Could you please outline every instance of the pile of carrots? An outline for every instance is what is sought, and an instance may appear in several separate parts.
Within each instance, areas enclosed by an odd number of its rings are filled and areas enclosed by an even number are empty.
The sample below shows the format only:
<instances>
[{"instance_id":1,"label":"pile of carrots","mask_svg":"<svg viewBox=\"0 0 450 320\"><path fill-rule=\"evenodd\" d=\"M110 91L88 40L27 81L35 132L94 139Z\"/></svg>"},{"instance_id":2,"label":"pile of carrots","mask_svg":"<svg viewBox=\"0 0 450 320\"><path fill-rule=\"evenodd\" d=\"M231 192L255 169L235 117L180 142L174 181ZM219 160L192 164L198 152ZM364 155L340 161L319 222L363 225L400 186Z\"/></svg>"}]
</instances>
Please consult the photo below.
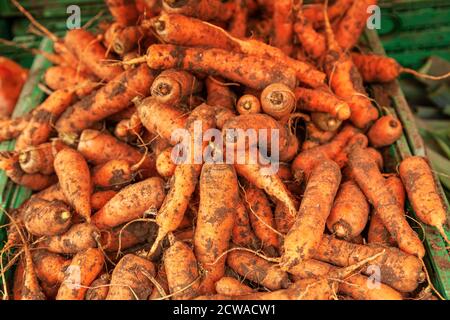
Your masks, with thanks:
<instances>
[{"instance_id":1,"label":"pile of carrots","mask_svg":"<svg viewBox=\"0 0 450 320\"><path fill-rule=\"evenodd\" d=\"M1 119L0 140L16 139L15 151L0 154L0 166L12 181L35 192L20 208L8 212L8 237L2 252L10 261L2 266L1 274L16 265L12 285L3 284L3 299L114 300L212 299L217 300L264 300L281 299L310 300L347 299L370 300L433 299L435 293L422 261L426 251L417 233L410 227L405 210L406 196L420 221L436 228L446 240L447 213L426 158L414 156L403 160L396 173L384 173L382 150L402 137L402 123L392 114L381 116L363 84L392 81L403 70L389 58L359 52L354 49L364 29L369 5L376 4L376 0L336 0L331 3L304 4L293 0L234 0L142 1L106 0L114 22L101 22L96 33L83 29L69 30L62 40L48 31L12 0L37 28L54 41L54 53L43 53L53 64L42 78L50 95L27 117ZM254 129L279 130L279 141L265 141L279 146L278 172L265 174L266 164L250 162L245 149L234 164L185 162L175 165L173 155L180 140L172 134L179 129L194 134L194 122L201 120L201 130ZM196 146L219 154L229 152L212 140ZM190 139L191 147L199 141Z\"/></svg>"}]
</instances>

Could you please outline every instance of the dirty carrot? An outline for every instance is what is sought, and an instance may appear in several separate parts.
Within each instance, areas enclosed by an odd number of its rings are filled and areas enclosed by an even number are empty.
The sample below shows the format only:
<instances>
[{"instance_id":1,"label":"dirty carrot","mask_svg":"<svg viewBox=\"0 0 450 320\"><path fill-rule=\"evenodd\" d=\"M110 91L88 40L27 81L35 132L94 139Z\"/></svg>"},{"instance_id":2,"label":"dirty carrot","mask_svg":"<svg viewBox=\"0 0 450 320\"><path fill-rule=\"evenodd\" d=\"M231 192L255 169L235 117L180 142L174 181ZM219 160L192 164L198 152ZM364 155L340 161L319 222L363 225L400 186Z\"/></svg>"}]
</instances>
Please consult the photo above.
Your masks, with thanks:
<instances>
[{"instance_id":1,"label":"dirty carrot","mask_svg":"<svg viewBox=\"0 0 450 320\"><path fill-rule=\"evenodd\" d=\"M403 133L403 127L398 119L391 115L387 115L378 119L372 126L369 131L367 135L371 144L375 148L379 148L387 146L392 144L399 140Z\"/></svg>"}]
</instances>

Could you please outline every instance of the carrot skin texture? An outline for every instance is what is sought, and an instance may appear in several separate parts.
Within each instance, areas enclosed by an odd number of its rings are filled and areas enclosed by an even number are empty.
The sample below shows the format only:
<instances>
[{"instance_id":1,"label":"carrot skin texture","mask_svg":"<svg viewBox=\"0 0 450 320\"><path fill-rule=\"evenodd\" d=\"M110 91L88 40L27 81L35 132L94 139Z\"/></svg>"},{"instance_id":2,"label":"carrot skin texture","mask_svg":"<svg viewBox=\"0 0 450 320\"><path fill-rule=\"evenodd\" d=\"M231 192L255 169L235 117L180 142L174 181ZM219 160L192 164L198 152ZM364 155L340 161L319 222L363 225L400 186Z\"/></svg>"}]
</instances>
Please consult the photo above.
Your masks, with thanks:
<instances>
[{"instance_id":1,"label":"carrot skin texture","mask_svg":"<svg viewBox=\"0 0 450 320\"><path fill-rule=\"evenodd\" d=\"M364 82L369 83L387 83L393 81L398 78L401 72L401 67L395 59L385 56L381 56L373 54L364 54L353 52L351 55L354 63L358 69L362 77Z\"/></svg>"},{"instance_id":2,"label":"carrot skin texture","mask_svg":"<svg viewBox=\"0 0 450 320\"><path fill-rule=\"evenodd\" d=\"M367 135L369 139L372 146L376 148L384 147L392 144L399 140L403 133L403 127L398 119L390 115L385 116L381 117L372 125Z\"/></svg>"},{"instance_id":3,"label":"carrot skin texture","mask_svg":"<svg viewBox=\"0 0 450 320\"><path fill-rule=\"evenodd\" d=\"M108 286L110 281L110 277L109 274L105 273L92 282L91 287L86 291L85 296L85 300L105 300L109 290Z\"/></svg>"},{"instance_id":4,"label":"carrot skin texture","mask_svg":"<svg viewBox=\"0 0 450 320\"><path fill-rule=\"evenodd\" d=\"M313 170L305 191L296 220L294 224L286 236L283 245L284 251L281 258L281 263L283 270L286 270L302 261L312 258L320 243L322 235L325 229L326 221L331 211L334 199L341 181L341 175L340 170L337 164L330 160L317 165Z\"/></svg>"},{"instance_id":5,"label":"carrot skin texture","mask_svg":"<svg viewBox=\"0 0 450 320\"><path fill-rule=\"evenodd\" d=\"M194 244L195 254L200 264L206 273L202 280L200 289L203 294L214 293L215 290L214 283L224 276L225 268L226 254L217 262L215 261L228 249L232 233L234 221L234 209L239 200L237 176L234 169L231 165L221 164L204 164L202 170L200 177L200 200L197 221L197 225L194 236Z\"/></svg>"},{"instance_id":6,"label":"carrot skin texture","mask_svg":"<svg viewBox=\"0 0 450 320\"><path fill-rule=\"evenodd\" d=\"M223 277L218 281L216 282L215 287L217 293L223 295L233 296L237 296L254 293L253 289L242 283L238 280L234 278L228 277Z\"/></svg>"},{"instance_id":7,"label":"carrot skin texture","mask_svg":"<svg viewBox=\"0 0 450 320\"><path fill-rule=\"evenodd\" d=\"M90 201L92 190L89 168L86 161L82 155L74 149L66 148L57 153L54 162L55 171L59 179L60 185L65 196L76 212L89 222L90 220L91 212Z\"/></svg>"},{"instance_id":8,"label":"carrot skin texture","mask_svg":"<svg viewBox=\"0 0 450 320\"><path fill-rule=\"evenodd\" d=\"M385 179L382 176L374 159L361 148L356 148L350 153L349 160L349 165L355 180L371 204L373 205L389 232L397 242L400 249L407 253L415 255L422 259L425 254L425 249L421 241L415 232L411 228L406 220L403 210L397 202L395 198L386 185Z\"/></svg>"},{"instance_id":9,"label":"carrot skin texture","mask_svg":"<svg viewBox=\"0 0 450 320\"><path fill-rule=\"evenodd\" d=\"M103 268L104 262L104 258L100 249L91 248L75 255L70 265L66 270L64 280L58 291L56 298L56 300L84 300L87 289L97 277ZM79 283L79 287L75 286Z\"/></svg>"},{"instance_id":10,"label":"carrot skin texture","mask_svg":"<svg viewBox=\"0 0 450 320\"><path fill-rule=\"evenodd\" d=\"M100 231L96 227L91 224L82 223L73 225L67 232L61 235L49 237L46 237L41 245L49 251L54 253L69 254L75 254L81 251L91 248L97 247L97 241L100 236Z\"/></svg>"}]
</instances>

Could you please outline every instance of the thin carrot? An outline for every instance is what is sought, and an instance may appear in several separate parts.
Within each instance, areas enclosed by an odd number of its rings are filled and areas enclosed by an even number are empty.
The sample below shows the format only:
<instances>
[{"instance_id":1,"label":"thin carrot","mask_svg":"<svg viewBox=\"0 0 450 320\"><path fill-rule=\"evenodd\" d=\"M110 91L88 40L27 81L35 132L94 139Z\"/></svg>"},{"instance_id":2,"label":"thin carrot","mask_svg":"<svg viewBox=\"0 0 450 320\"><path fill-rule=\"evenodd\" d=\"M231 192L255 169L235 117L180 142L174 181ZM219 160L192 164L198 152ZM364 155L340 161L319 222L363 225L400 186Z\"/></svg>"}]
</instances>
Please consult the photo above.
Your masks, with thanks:
<instances>
[{"instance_id":1,"label":"thin carrot","mask_svg":"<svg viewBox=\"0 0 450 320\"><path fill-rule=\"evenodd\" d=\"M196 17L203 20L211 20L226 21L230 19L233 13L233 3L223 3L219 0L190 0L186 1L166 0L162 0L163 8L166 12L171 13L177 13L182 14L188 16Z\"/></svg>"},{"instance_id":2,"label":"thin carrot","mask_svg":"<svg viewBox=\"0 0 450 320\"><path fill-rule=\"evenodd\" d=\"M292 0L280 0L274 1L273 22L274 26L273 35L273 46L280 48L287 56L291 55L293 48L293 22L294 18L293 7L294 5Z\"/></svg>"}]
</instances>

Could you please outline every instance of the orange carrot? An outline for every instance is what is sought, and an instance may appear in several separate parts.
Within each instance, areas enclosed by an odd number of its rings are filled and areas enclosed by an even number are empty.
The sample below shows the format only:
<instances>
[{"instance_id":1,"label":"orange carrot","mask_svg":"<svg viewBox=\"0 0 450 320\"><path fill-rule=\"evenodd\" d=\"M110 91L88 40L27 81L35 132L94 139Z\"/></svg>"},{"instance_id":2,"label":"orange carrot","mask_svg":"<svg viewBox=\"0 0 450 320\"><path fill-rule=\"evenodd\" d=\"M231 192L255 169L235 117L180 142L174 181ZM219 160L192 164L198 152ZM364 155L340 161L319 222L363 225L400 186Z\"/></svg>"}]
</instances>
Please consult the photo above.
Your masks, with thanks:
<instances>
[{"instance_id":1,"label":"orange carrot","mask_svg":"<svg viewBox=\"0 0 450 320\"><path fill-rule=\"evenodd\" d=\"M329 114L329 113L318 112L314 112L312 113L311 114L311 121L320 129L326 131L335 131L339 129L342 124L342 121L337 119Z\"/></svg>"},{"instance_id":2,"label":"orange carrot","mask_svg":"<svg viewBox=\"0 0 450 320\"><path fill-rule=\"evenodd\" d=\"M102 274L102 275L92 282L90 288L86 291L85 296L85 300L105 300L109 290L110 275L106 273Z\"/></svg>"},{"instance_id":3,"label":"orange carrot","mask_svg":"<svg viewBox=\"0 0 450 320\"><path fill-rule=\"evenodd\" d=\"M340 183L341 177L339 166L332 161L328 160L319 164L314 168L308 181L304 196L300 206L299 212L293 226L285 237L283 246L284 250L281 258L282 268L286 270L302 261L312 258L320 243L322 235L325 229L326 221L332 208L334 198L338 189Z\"/></svg>"},{"instance_id":4,"label":"orange carrot","mask_svg":"<svg viewBox=\"0 0 450 320\"><path fill-rule=\"evenodd\" d=\"M20 94L23 86L26 80L28 75L28 71L15 62L5 57L0 57L0 118L6 118L10 116L13 111Z\"/></svg>"},{"instance_id":5,"label":"orange carrot","mask_svg":"<svg viewBox=\"0 0 450 320\"><path fill-rule=\"evenodd\" d=\"M21 295L20 300L47 300L39 284L31 253L27 244L24 242L24 266L23 283L21 291Z\"/></svg>"},{"instance_id":6,"label":"orange carrot","mask_svg":"<svg viewBox=\"0 0 450 320\"><path fill-rule=\"evenodd\" d=\"M228 28L229 33L233 36L239 38L244 38L247 33L247 25L249 10L247 6L250 1L244 0L234 0L235 11Z\"/></svg>"},{"instance_id":7,"label":"orange carrot","mask_svg":"<svg viewBox=\"0 0 450 320\"><path fill-rule=\"evenodd\" d=\"M117 194L117 192L112 190L108 190L104 191L99 191L92 194L91 199L91 206L92 210L96 211L99 210L110 200Z\"/></svg>"},{"instance_id":8,"label":"orange carrot","mask_svg":"<svg viewBox=\"0 0 450 320\"><path fill-rule=\"evenodd\" d=\"M67 204L68 202L59 184L57 183L39 192L34 194L31 198L31 199L35 197L43 200L50 201L59 201L63 202Z\"/></svg>"},{"instance_id":9,"label":"orange carrot","mask_svg":"<svg viewBox=\"0 0 450 320\"><path fill-rule=\"evenodd\" d=\"M44 77L44 81L46 85L50 88L54 90L61 90L69 88L73 89L79 99L89 94L96 89L99 85L95 78L89 75L84 74L80 72L72 66L62 67L64 66L52 66L46 70Z\"/></svg>"},{"instance_id":10,"label":"orange carrot","mask_svg":"<svg viewBox=\"0 0 450 320\"><path fill-rule=\"evenodd\" d=\"M55 171L59 179L60 185L63 192L68 201L78 214L82 216L88 222L90 222L91 209L90 205L90 201L92 190L89 168L85 159L80 153L70 148L66 148L57 153L54 162Z\"/></svg>"},{"instance_id":11,"label":"orange carrot","mask_svg":"<svg viewBox=\"0 0 450 320\"><path fill-rule=\"evenodd\" d=\"M107 6L109 10L115 21L123 25L130 25L135 23L139 16L139 13L136 6L135 1L123 0L105 0Z\"/></svg>"},{"instance_id":12,"label":"orange carrot","mask_svg":"<svg viewBox=\"0 0 450 320\"><path fill-rule=\"evenodd\" d=\"M103 252L99 249L91 248L85 251L77 253L73 258L71 263L65 271L64 274L64 280L59 289L55 300L84 300L87 289L97 277L103 268L104 262Z\"/></svg>"},{"instance_id":13,"label":"orange carrot","mask_svg":"<svg viewBox=\"0 0 450 320\"><path fill-rule=\"evenodd\" d=\"M183 1L167 0L163 0L163 8L165 12L172 13L177 13L182 14L188 16L196 17L203 20L211 20L226 21L230 19L233 13L233 3L223 3L219 0L193 0Z\"/></svg>"},{"instance_id":14,"label":"orange carrot","mask_svg":"<svg viewBox=\"0 0 450 320\"><path fill-rule=\"evenodd\" d=\"M260 97L261 105L263 111L278 120L287 116L294 110L296 103L296 96L292 90L284 84L280 83L273 83L265 88L262 92Z\"/></svg>"},{"instance_id":15,"label":"orange carrot","mask_svg":"<svg viewBox=\"0 0 450 320\"><path fill-rule=\"evenodd\" d=\"M19 136L23 130L27 127L29 120L30 116L24 116L26 117L22 117L11 119L0 119L0 141L4 141L8 140L13 139Z\"/></svg>"},{"instance_id":16,"label":"orange carrot","mask_svg":"<svg viewBox=\"0 0 450 320\"><path fill-rule=\"evenodd\" d=\"M144 30L141 26L125 26L117 23L113 23L108 29L105 33L105 40L106 44L114 50L118 55L122 56L132 51L139 46L141 41L145 39Z\"/></svg>"},{"instance_id":17,"label":"orange carrot","mask_svg":"<svg viewBox=\"0 0 450 320\"><path fill-rule=\"evenodd\" d=\"M38 173L49 175L54 173L54 169L53 165L54 159L52 152L52 143L45 143L38 146L29 148L25 150L20 152L19 156L19 160L20 166L24 172L31 174Z\"/></svg>"},{"instance_id":18,"label":"orange carrot","mask_svg":"<svg viewBox=\"0 0 450 320\"><path fill-rule=\"evenodd\" d=\"M205 81L207 92L207 104L211 106L216 106L231 109L233 109L236 103L236 95L232 92L228 86L222 84L224 81L220 77L219 79L215 78L208 77Z\"/></svg>"},{"instance_id":19,"label":"orange carrot","mask_svg":"<svg viewBox=\"0 0 450 320\"><path fill-rule=\"evenodd\" d=\"M81 251L85 250L89 248L93 248L97 247L97 242L100 238L100 233L98 229L94 226L90 224L82 223L74 225L65 233L61 235L56 236L46 237L42 243L42 246L50 252L66 254L75 254Z\"/></svg>"},{"instance_id":20,"label":"orange carrot","mask_svg":"<svg viewBox=\"0 0 450 320\"><path fill-rule=\"evenodd\" d=\"M259 240L254 233L251 227L248 214L246 209L241 198L235 207L235 219L232 232L232 242L238 246L247 247L255 249L259 248Z\"/></svg>"},{"instance_id":21,"label":"orange carrot","mask_svg":"<svg viewBox=\"0 0 450 320\"><path fill-rule=\"evenodd\" d=\"M132 171L129 163L125 160L112 160L104 164L94 167L92 175L92 183L96 186L104 188L119 188L124 185L130 183L132 180Z\"/></svg>"},{"instance_id":22,"label":"orange carrot","mask_svg":"<svg viewBox=\"0 0 450 320\"><path fill-rule=\"evenodd\" d=\"M349 165L355 180L370 202L377 211L377 213L390 233L397 242L400 249L407 253L415 255L422 259L425 253L424 246L419 238L409 225L404 215L403 209L399 206L381 174L374 159L361 148L354 148L349 156Z\"/></svg>"},{"instance_id":23,"label":"orange carrot","mask_svg":"<svg viewBox=\"0 0 450 320\"><path fill-rule=\"evenodd\" d=\"M326 50L326 40L324 36L316 31L313 26L311 19L306 18L302 11L299 11L296 16L296 20L294 26L294 31L300 43L302 48L307 55L313 59L317 60L325 54ZM306 13L306 9L304 12Z\"/></svg>"},{"instance_id":24,"label":"orange carrot","mask_svg":"<svg viewBox=\"0 0 450 320\"><path fill-rule=\"evenodd\" d=\"M383 56L379 56L374 54L362 54L354 52L352 54L352 58L355 65L358 69L364 81L368 83L376 82L385 83L390 82L398 78L402 70L402 68L397 61L392 58L387 57Z\"/></svg>"},{"instance_id":25,"label":"orange carrot","mask_svg":"<svg viewBox=\"0 0 450 320\"><path fill-rule=\"evenodd\" d=\"M273 23L274 27L273 34L273 46L280 48L287 56L291 55L293 48L293 19L294 21L293 12L293 7L294 5L292 0L279 0L274 2Z\"/></svg>"},{"instance_id":26,"label":"orange carrot","mask_svg":"<svg viewBox=\"0 0 450 320\"><path fill-rule=\"evenodd\" d=\"M439 232L447 243L450 243L443 226L447 225L447 211L440 195L429 164L425 158L417 156L407 158L401 162L399 169L399 173L402 180L415 213L420 220L428 225L435 227Z\"/></svg>"},{"instance_id":27,"label":"orange carrot","mask_svg":"<svg viewBox=\"0 0 450 320\"><path fill-rule=\"evenodd\" d=\"M154 177L131 185L123 189L116 195L97 212L92 216L92 223L96 225L98 228L103 229L114 227L140 217L149 209L159 209L164 198L164 183L162 179Z\"/></svg>"},{"instance_id":28,"label":"orange carrot","mask_svg":"<svg viewBox=\"0 0 450 320\"><path fill-rule=\"evenodd\" d=\"M169 177L173 176L174 173L176 168L176 164L173 162L172 157L173 148L168 148L159 154L156 161L156 168L159 175L165 178L169 178Z\"/></svg>"},{"instance_id":29,"label":"orange carrot","mask_svg":"<svg viewBox=\"0 0 450 320\"><path fill-rule=\"evenodd\" d=\"M372 146L376 148L384 147L390 145L399 140L403 133L403 128L399 120L391 115L387 115L378 119L370 129L367 135L369 139Z\"/></svg>"},{"instance_id":30,"label":"orange carrot","mask_svg":"<svg viewBox=\"0 0 450 320\"><path fill-rule=\"evenodd\" d=\"M122 251L143 243L148 239L151 234L151 226L148 222L144 221L137 221L130 224L116 227L110 230L106 230L102 234L102 249L106 252L114 252L119 253Z\"/></svg>"},{"instance_id":31,"label":"orange carrot","mask_svg":"<svg viewBox=\"0 0 450 320\"><path fill-rule=\"evenodd\" d=\"M244 114L249 114L260 113L261 109L261 104L259 99L255 96L250 94L247 94L240 97L236 105L236 110L237 110L239 114L243 115Z\"/></svg>"},{"instance_id":32,"label":"orange carrot","mask_svg":"<svg viewBox=\"0 0 450 320\"><path fill-rule=\"evenodd\" d=\"M241 282L241 281L231 277L223 277L218 281L216 282L215 287L217 293L223 295L233 296L237 296L249 294L254 292L254 290Z\"/></svg>"},{"instance_id":33,"label":"orange carrot","mask_svg":"<svg viewBox=\"0 0 450 320\"><path fill-rule=\"evenodd\" d=\"M324 12L322 4L317 3L317 4L306 6L304 6L303 11L304 16L309 20L314 23L314 26L319 26L323 23L325 19ZM339 17L343 15L352 4L354 0L335 0L327 9L327 13L330 20L334 20Z\"/></svg>"},{"instance_id":34,"label":"orange carrot","mask_svg":"<svg viewBox=\"0 0 450 320\"><path fill-rule=\"evenodd\" d=\"M155 78L151 88L151 94L158 102L166 104L177 104L189 96L198 92L201 88L201 83L191 74L185 71L171 69L169 70L165 70Z\"/></svg>"}]
</instances>

